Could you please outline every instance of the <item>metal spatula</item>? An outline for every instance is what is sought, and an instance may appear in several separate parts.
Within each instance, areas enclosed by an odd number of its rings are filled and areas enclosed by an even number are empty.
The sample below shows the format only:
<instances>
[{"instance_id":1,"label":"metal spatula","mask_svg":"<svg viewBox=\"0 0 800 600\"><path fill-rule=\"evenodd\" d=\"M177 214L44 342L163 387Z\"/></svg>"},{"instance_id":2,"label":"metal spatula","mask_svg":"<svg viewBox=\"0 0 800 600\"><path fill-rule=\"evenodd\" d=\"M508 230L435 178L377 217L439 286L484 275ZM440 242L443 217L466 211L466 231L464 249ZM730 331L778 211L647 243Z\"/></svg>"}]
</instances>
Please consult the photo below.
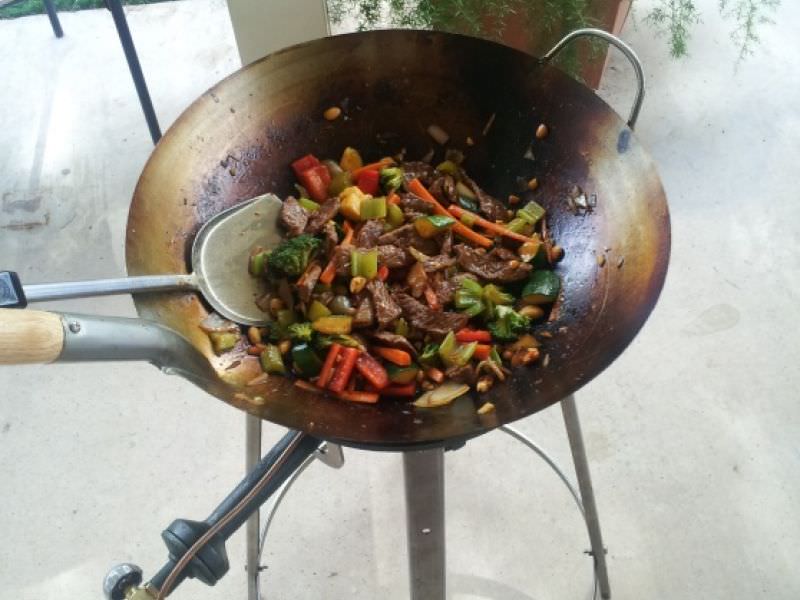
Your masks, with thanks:
<instances>
[{"instance_id":1,"label":"metal spatula","mask_svg":"<svg viewBox=\"0 0 800 600\"><path fill-rule=\"evenodd\" d=\"M266 292L266 282L248 274L248 259L252 248L259 245L268 250L278 245L284 236L277 225L282 202L276 195L267 194L240 203L218 214L204 224L198 232L193 243L191 257L192 274L155 275L73 282L21 285L17 273L0 271L0 308L24 307L30 302L133 293L198 290L219 314L235 322L250 325L263 325L269 318L255 305L255 299Z\"/></svg>"}]
</instances>

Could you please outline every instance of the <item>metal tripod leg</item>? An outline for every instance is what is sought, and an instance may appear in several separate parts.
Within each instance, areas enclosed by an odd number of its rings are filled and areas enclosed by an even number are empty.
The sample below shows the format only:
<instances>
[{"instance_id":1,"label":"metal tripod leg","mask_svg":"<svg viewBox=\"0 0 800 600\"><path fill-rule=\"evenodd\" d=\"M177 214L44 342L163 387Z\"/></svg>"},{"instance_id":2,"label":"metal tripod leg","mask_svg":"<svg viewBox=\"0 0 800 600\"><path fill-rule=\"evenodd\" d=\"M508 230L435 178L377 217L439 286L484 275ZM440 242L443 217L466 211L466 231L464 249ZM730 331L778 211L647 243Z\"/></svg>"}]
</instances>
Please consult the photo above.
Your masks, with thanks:
<instances>
[{"instance_id":1,"label":"metal tripod leg","mask_svg":"<svg viewBox=\"0 0 800 600\"><path fill-rule=\"evenodd\" d=\"M561 401L562 410L577 477L589 535L592 554L595 561L597 577L602 598L609 599L611 595L606 563L606 557L599 522L584 443L576 406L574 396L570 395Z\"/></svg>"},{"instance_id":2,"label":"metal tripod leg","mask_svg":"<svg viewBox=\"0 0 800 600\"><path fill-rule=\"evenodd\" d=\"M248 600L259 600L258 584L259 568L259 545L260 511L255 511L246 524L246 568L248 588ZM246 436L245 440L246 462L246 472L248 473L254 468L261 458L262 433L262 420L249 414L246 417Z\"/></svg>"},{"instance_id":3,"label":"metal tripod leg","mask_svg":"<svg viewBox=\"0 0 800 600\"><path fill-rule=\"evenodd\" d=\"M403 456L407 518L407 529L411 595L411 600L444 600L446 591L445 521L444 516L444 448L428 450L405 452Z\"/></svg>"}]
</instances>

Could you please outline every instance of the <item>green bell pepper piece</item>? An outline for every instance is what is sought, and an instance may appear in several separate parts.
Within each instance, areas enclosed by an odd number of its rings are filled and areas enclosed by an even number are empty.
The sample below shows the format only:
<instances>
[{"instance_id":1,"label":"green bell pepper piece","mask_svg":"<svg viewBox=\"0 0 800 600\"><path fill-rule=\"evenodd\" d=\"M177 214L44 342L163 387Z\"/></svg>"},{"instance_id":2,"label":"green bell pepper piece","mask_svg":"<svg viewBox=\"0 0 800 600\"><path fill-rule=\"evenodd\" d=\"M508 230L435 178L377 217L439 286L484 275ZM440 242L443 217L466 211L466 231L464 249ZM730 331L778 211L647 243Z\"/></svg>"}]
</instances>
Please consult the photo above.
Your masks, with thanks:
<instances>
[{"instance_id":1,"label":"green bell pepper piece","mask_svg":"<svg viewBox=\"0 0 800 600\"><path fill-rule=\"evenodd\" d=\"M300 343L291 348L292 360L296 370L302 375L308 377L312 377L318 375L322 367L323 363L308 343Z\"/></svg>"},{"instance_id":2,"label":"green bell pepper piece","mask_svg":"<svg viewBox=\"0 0 800 600\"><path fill-rule=\"evenodd\" d=\"M265 350L260 354L260 361L262 369L267 373L274 373L285 374L286 370L282 359L280 351L277 346L271 344L266 346Z\"/></svg>"},{"instance_id":3,"label":"green bell pepper piece","mask_svg":"<svg viewBox=\"0 0 800 600\"><path fill-rule=\"evenodd\" d=\"M405 217L401 209L398 205L394 204L389 204L387 207L387 222L393 227L398 227L404 223Z\"/></svg>"}]
</instances>

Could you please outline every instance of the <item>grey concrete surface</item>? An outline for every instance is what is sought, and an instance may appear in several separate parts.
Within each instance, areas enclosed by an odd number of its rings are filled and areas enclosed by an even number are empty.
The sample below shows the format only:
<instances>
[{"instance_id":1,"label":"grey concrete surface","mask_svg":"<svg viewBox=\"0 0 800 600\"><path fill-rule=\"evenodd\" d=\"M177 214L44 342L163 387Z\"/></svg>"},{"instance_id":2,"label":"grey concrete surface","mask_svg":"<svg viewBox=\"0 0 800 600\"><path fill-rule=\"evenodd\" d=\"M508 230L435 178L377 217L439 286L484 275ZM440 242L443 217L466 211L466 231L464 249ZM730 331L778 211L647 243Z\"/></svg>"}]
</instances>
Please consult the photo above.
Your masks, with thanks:
<instances>
[{"instance_id":1,"label":"grey concrete surface","mask_svg":"<svg viewBox=\"0 0 800 600\"><path fill-rule=\"evenodd\" d=\"M623 35L641 54L650 83L637 131L659 165L672 210L673 250L667 285L650 321L625 354L578 395L606 543L614 598L749 599L793 600L800 597L797 550L800 543L799 346L796 336L800 295L800 215L795 177L800 158L799 4L785 0L756 55L735 69L735 52L713 0L700 0L703 17L686 60L672 61L649 29L629 23ZM0 599L99 598L101 577L116 561L137 561L151 574L166 557L158 533L175 517L201 518L241 476L244 417L188 385L142 364L0 368ZM17 269L29 282L124 274L123 239L127 207L136 179L152 147L108 13L90 11L61 15L66 38L54 40L45 16L0 22L0 132L0 267ZM531 600L589 598L591 580L585 532L567 494L547 468L500 433L482 437L447 458L449 591L452 599ZM341 472L314 465L290 493L266 552L266 598L407 598L400 459L395 455L348 451ZM237 57L223 1L193 0L126 9L157 111L164 128L205 88L236 68ZM229 543L232 571L214 590L188 581L174 598L244 599L242 536ZM568 468L570 464L560 413L556 407L517 423ZM615 56L602 92L623 115L631 96L628 66ZM52 303L53 307L116 315L134 314L129 298ZM266 425L266 444L279 437L282 429Z\"/></svg>"}]
</instances>

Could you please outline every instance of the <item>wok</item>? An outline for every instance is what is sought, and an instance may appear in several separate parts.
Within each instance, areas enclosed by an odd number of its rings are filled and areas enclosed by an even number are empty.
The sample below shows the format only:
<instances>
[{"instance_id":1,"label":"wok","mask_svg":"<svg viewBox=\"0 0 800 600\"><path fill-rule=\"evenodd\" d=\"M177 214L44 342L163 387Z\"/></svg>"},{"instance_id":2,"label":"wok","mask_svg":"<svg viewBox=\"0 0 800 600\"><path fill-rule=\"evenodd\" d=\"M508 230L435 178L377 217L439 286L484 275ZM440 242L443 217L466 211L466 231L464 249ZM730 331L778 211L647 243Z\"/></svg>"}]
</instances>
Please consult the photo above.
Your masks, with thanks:
<instances>
[{"instance_id":1,"label":"wok","mask_svg":"<svg viewBox=\"0 0 800 600\"><path fill-rule=\"evenodd\" d=\"M403 148L411 160L438 146L425 131L433 123L450 133L450 146L466 151L465 168L487 191L503 198L519 186L517 179L536 176L541 184L535 198L547 208L550 232L567 253L556 269L564 285L558 321L541 326L555 333L543 346L550 363L515 370L509 381L478 397L464 396L445 408L413 410L406 402L386 400L370 407L303 392L286 379L272 376L262 387L246 386L260 371L257 360L241 352L217 357L199 326L210 310L197 293L142 294L133 296L139 314L176 331L190 343L194 362L207 360L208 377L193 379L215 396L255 416L341 444L397 449L471 437L538 411L576 391L608 366L631 342L655 304L666 274L670 241L667 201L652 161L626 122L589 89L543 60L491 42L451 34L416 31L375 31L325 38L282 50L237 71L198 98L164 135L143 170L133 196L127 230L126 255L129 275L187 273L192 239L204 221L240 201L271 191L283 197L293 191L290 162L309 151L320 157L338 157L345 146L357 147L366 158L395 154ZM574 185L598 199L594 210L574 213L564 199ZM547 123L551 134L534 145L535 160L524 158L538 123ZM345 117L329 123L321 114L332 105L343 106ZM476 406L491 400L497 409L488 415L476 415ZM496 117L486 136L481 133L492 114ZM599 265L597 254L607 255L606 265ZM468 135L476 142L472 148L464 144Z\"/></svg>"}]
</instances>

